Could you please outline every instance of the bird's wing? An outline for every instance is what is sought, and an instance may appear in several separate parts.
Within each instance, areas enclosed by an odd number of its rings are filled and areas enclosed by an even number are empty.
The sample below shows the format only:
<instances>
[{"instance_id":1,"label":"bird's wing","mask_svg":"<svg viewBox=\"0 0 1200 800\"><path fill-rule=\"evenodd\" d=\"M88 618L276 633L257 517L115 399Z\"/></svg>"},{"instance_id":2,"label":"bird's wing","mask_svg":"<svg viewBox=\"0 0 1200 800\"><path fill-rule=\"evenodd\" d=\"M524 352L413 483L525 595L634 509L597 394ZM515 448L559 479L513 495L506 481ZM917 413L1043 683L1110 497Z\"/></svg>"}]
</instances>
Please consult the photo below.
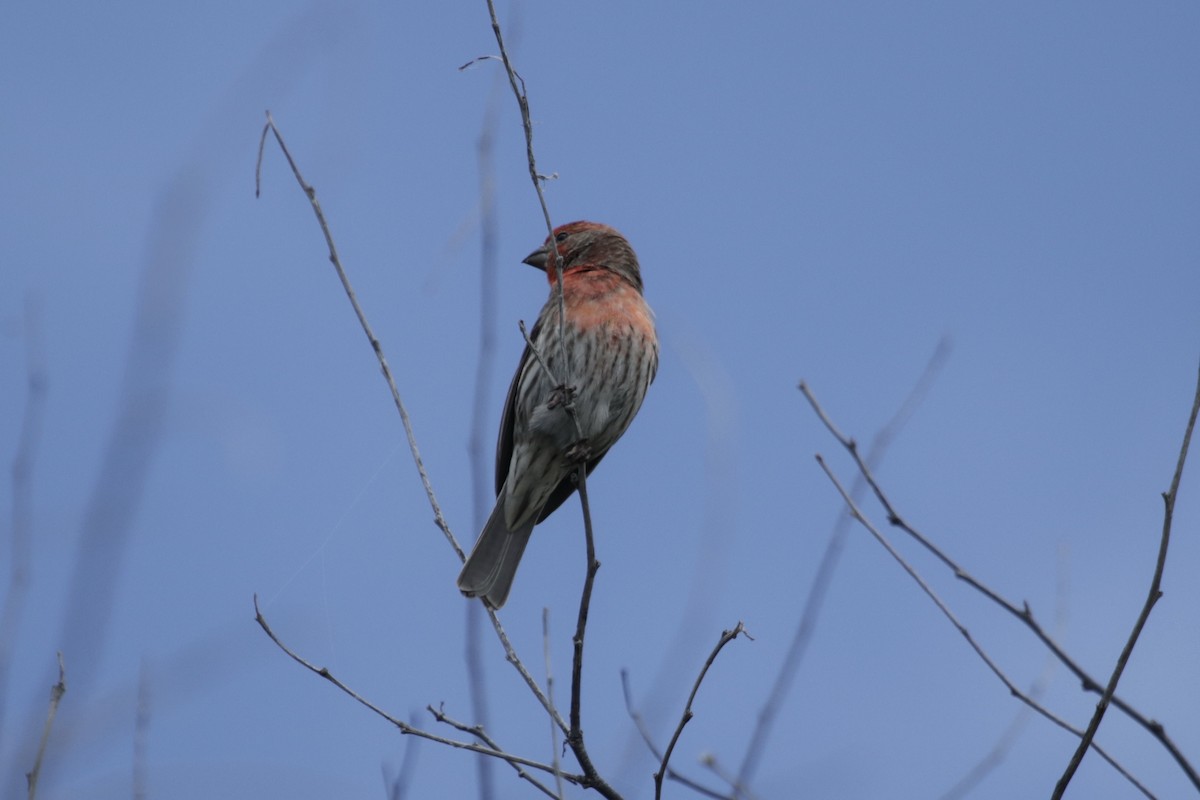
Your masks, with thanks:
<instances>
[{"instance_id":1,"label":"bird's wing","mask_svg":"<svg viewBox=\"0 0 1200 800\"><path fill-rule=\"evenodd\" d=\"M520 379L532 354L531 348L526 345L509 388L502 415L496 450L495 481L495 493L499 495L507 479L512 455L516 404ZM530 340L534 342L540 329L540 323L534 326Z\"/></svg>"}]
</instances>

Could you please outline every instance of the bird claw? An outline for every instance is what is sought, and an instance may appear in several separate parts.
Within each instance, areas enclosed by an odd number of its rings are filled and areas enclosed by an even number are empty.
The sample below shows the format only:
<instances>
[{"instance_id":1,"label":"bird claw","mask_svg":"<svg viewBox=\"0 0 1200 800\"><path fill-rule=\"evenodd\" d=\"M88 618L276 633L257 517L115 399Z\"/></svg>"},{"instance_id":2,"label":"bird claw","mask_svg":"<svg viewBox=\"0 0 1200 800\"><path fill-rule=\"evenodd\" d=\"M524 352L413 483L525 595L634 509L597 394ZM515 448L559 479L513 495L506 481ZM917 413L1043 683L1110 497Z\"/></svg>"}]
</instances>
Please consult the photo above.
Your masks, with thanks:
<instances>
[{"instance_id":1,"label":"bird claw","mask_svg":"<svg viewBox=\"0 0 1200 800\"><path fill-rule=\"evenodd\" d=\"M575 464L586 462L590 456L590 445L586 439L581 439L570 446L565 453L568 463Z\"/></svg>"},{"instance_id":2,"label":"bird claw","mask_svg":"<svg viewBox=\"0 0 1200 800\"><path fill-rule=\"evenodd\" d=\"M576 389L574 386L568 386L564 384L558 386L553 389L547 402L547 409L553 409L562 406L566 407L571 405L575 399Z\"/></svg>"}]
</instances>

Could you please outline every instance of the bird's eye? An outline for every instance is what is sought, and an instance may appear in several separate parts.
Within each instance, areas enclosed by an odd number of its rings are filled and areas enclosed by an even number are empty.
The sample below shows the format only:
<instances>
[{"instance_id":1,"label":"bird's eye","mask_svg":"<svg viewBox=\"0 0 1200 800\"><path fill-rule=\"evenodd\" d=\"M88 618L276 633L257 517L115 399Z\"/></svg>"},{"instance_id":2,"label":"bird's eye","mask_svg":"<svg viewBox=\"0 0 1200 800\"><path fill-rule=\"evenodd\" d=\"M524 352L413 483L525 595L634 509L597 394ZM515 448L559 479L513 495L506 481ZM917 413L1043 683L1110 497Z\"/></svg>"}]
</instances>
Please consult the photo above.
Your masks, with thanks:
<instances>
[{"instance_id":1,"label":"bird's eye","mask_svg":"<svg viewBox=\"0 0 1200 800\"><path fill-rule=\"evenodd\" d=\"M556 243L563 243L569 236L568 232L563 231L556 234L555 239Z\"/></svg>"}]
</instances>

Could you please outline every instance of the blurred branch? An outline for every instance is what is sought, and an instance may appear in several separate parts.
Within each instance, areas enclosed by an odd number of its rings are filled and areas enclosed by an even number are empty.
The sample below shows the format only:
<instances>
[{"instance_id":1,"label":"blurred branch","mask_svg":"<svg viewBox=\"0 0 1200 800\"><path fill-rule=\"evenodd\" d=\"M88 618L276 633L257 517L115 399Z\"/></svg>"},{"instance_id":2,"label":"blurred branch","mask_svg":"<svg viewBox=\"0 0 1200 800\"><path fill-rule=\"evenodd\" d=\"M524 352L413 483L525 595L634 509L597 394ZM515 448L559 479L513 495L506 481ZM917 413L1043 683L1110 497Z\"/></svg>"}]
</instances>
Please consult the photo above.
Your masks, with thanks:
<instances>
[{"instance_id":1,"label":"blurred branch","mask_svg":"<svg viewBox=\"0 0 1200 800\"><path fill-rule=\"evenodd\" d=\"M693 716L692 707L696 695L705 676L724 646L741 634L750 635L745 633L744 625L740 620L733 629L724 631L705 662L697 677L687 701L679 722L661 758L659 770L654 773L655 789L655 800L661 800L663 779L667 771L670 758L685 726Z\"/></svg>"},{"instance_id":2,"label":"blurred branch","mask_svg":"<svg viewBox=\"0 0 1200 800\"><path fill-rule=\"evenodd\" d=\"M47 390L46 367L42 345L40 304L28 294L24 304L24 326L26 350L26 400L11 469L12 500L11 519L11 558L9 572L9 582L0 616L0 732L4 729L9 668L29 581L29 558L32 527L32 474L41 434Z\"/></svg>"},{"instance_id":3,"label":"blurred branch","mask_svg":"<svg viewBox=\"0 0 1200 800\"><path fill-rule=\"evenodd\" d=\"M420 738L415 737L407 741L401 765L397 773L393 777L386 763L381 766L384 784L388 800L404 800L415 773L419 751ZM415 726L417 721L417 716L415 712L409 715L409 724ZM490 764L490 760L483 760Z\"/></svg>"},{"instance_id":4,"label":"blurred branch","mask_svg":"<svg viewBox=\"0 0 1200 800\"><path fill-rule=\"evenodd\" d=\"M964 638L982 661L1013 695L1054 724L1080 737L1084 733L1056 715L1019 688L987 653L957 617L918 572L895 548L887 538L863 513L820 454L816 454L816 460L839 493L854 519L872 535L920 588ZM820 407L804 382L799 386L825 424L854 456L860 470L875 491L880 492L870 471L858 455L856 443L851 439L844 437ZM1090 746L1147 797L1154 797L1138 780L1093 741ZM889 519L900 519L891 512L889 506Z\"/></svg>"},{"instance_id":5,"label":"blurred branch","mask_svg":"<svg viewBox=\"0 0 1200 800\"><path fill-rule=\"evenodd\" d=\"M151 698L149 670L144 656L139 670L133 748L132 777L132 796L134 800L143 800L147 797L146 782L146 755L151 714Z\"/></svg>"},{"instance_id":6,"label":"blurred branch","mask_svg":"<svg viewBox=\"0 0 1200 800\"><path fill-rule=\"evenodd\" d=\"M721 780L730 786L734 800L757 800L756 796L745 786L740 784L737 776L725 770L718 760L717 755L710 753L703 753L700 759L701 764Z\"/></svg>"},{"instance_id":7,"label":"blurred branch","mask_svg":"<svg viewBox=\"0 0 1200 800\"><path fill-rule=\"evenodd\" d=\"M468 449L472 486L474 530L482 530L494 496L487 473L488 460L485 456L485 433L496 347L496 285L498 229L495 199L495 160L494 156L496 125L501 86L496 74L481 123L477 146L479 173L480 254L480 338ZM490 720L485 666L481 647L483 612L480 604L466 602L465 649L464 654L472 712L479 724L486 727ZM489 759L477 759L480 799L487 800L495 796L493 762Z\"/></svg>"},{"instance_id":8,"label":"blurred branch","mask_svg":"<svg viewBox=\"0 0 1200 800\"><path fill-rule=\"evenodd\" d=\"M546 694L553 708L553 687L554 683L551 665L551 658L550 615L549 608L543 608L542 616L543 630L543 644L546 678ZM550 727L552 762L555 771L556 785L556 797L560 800L565 797L561 774L558 738L558 730L551 719Z\"/></svg>"},{"instance_id":9,"label":"blurred branch","mask_svg":"<svg viewBox=\"0 0 1200 800\"><path fill-rule=\"evenodd\" d=\"M403 424L412 456L434 513L435 521L457 554L460 561L465 560L465 556L443 516L418 448L410 418L404 405L381 345L374 333L357 299L356 294L341 263L333 237L313 187L306 182L285 143L269 111L265 114L267 119L261 134L256 165L256 198L261 194L261 173L265 144L268 133L272 134L288 162L295 178L309 200L327 244L330 259L346 294L378 360Z\"/></svg>"},{"instance_id":10,"label":"blurred branch","mask_svg":"<svg viewBox=\"0 0 1200 800\"><path fill-rule=\"evenodd\" d=\"M775 718L782 707L812 639L850 528L850 517L839 512L806 599L794 637L773 684L763 703L736 777L731 783L736 795L744 792L751 784L772 730ZM941 337L916 383L891 419L874 437L866 459L873 469L877 468L888 448L928 393L929 388L949 356L950 344L948 337ZM851 496L858 500L866 487L865 480L858 475L851 490Z\"/></svg>"},{"instance_id":11,"label":"blurred branch","mask_svg":"<svg viewBox=\"0 0 1200 800\"><path fill-rule=\"evenodd\" d=\"M900 516L876 481L872 471L860 455L856 442L842 433L823 410L806 384L802 381L799 388L827 429L849 453L886 514L891 525L900 529L928 551L958 578L1021 621L1081 683L1083 690L1100 694L1104 688L1089 674L1043 629L1027 601L1018 606L975 577ZM1168 736L1162 724L1145 716L1114 693L1110 702L1140 725L1165 747L1196 788L1200 790L1200 775Z\"/></svg>"},{"instance_id":12,"label":"blurred branch","mask_svg":"<svg viewBox=\"0 0 1200 800\"><path fill-rule=\"evenodd\" d=\"M57 654L59 673L59 680L52 686L48 713L33 767L27 775L28 796L29 800L35 800L40 771L52 728L61 699L66 692L65 669L62 653Z\"/></svg>"},{"instance_id":13,"label":"blurred branch","mask_svg":"<svg viewBox=\"0 0 1200 800\"><path fill-rule=\"evenodd\" d=\"M1160 588L1168 551L1175 503L1192 435L1200 408L1200 376L1197 386L1169 490L1162 495L1165 508L1159 550L1147 598L1098 703L1080 743L1069 762L1052 795L1052 800L1060 800L1087 751L1103 719L1120 679L1152 609L1162 594Z\"/></svg>"}]
</instances>

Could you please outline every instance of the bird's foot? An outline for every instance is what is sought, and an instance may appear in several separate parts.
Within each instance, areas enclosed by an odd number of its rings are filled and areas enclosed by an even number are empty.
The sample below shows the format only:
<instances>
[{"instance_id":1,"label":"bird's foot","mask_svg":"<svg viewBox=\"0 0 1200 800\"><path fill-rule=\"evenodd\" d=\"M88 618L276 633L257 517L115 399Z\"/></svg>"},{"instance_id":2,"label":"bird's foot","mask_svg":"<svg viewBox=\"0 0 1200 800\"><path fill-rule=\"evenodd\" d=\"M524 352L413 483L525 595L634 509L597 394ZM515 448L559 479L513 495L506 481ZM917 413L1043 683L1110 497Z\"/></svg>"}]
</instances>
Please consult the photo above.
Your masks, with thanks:
<instances>
[{"instance_id":1,"label":"bird's foot","mask_svg":"<svg viewBox=\"0 0 1200 800\"><path fill-rule=\"evenodd\" d=\"M574 464L584 463L589 460L590 454L590 445L587 439L580 439L573 444L566 450L565 456L569 464Z\"/></svg>"},{"instance_id":2,"label":"bird's foot","mask_svg":"<svg viewBox=\"0 0 1200 800\"><path fill-rule=\"evenodd\" d=\"M547 402L547 409L553 409L560 406L569 407L573 404L576 393L576 387L563 384L558 386L553 389Z\"/></svg>"}]
</instances>

